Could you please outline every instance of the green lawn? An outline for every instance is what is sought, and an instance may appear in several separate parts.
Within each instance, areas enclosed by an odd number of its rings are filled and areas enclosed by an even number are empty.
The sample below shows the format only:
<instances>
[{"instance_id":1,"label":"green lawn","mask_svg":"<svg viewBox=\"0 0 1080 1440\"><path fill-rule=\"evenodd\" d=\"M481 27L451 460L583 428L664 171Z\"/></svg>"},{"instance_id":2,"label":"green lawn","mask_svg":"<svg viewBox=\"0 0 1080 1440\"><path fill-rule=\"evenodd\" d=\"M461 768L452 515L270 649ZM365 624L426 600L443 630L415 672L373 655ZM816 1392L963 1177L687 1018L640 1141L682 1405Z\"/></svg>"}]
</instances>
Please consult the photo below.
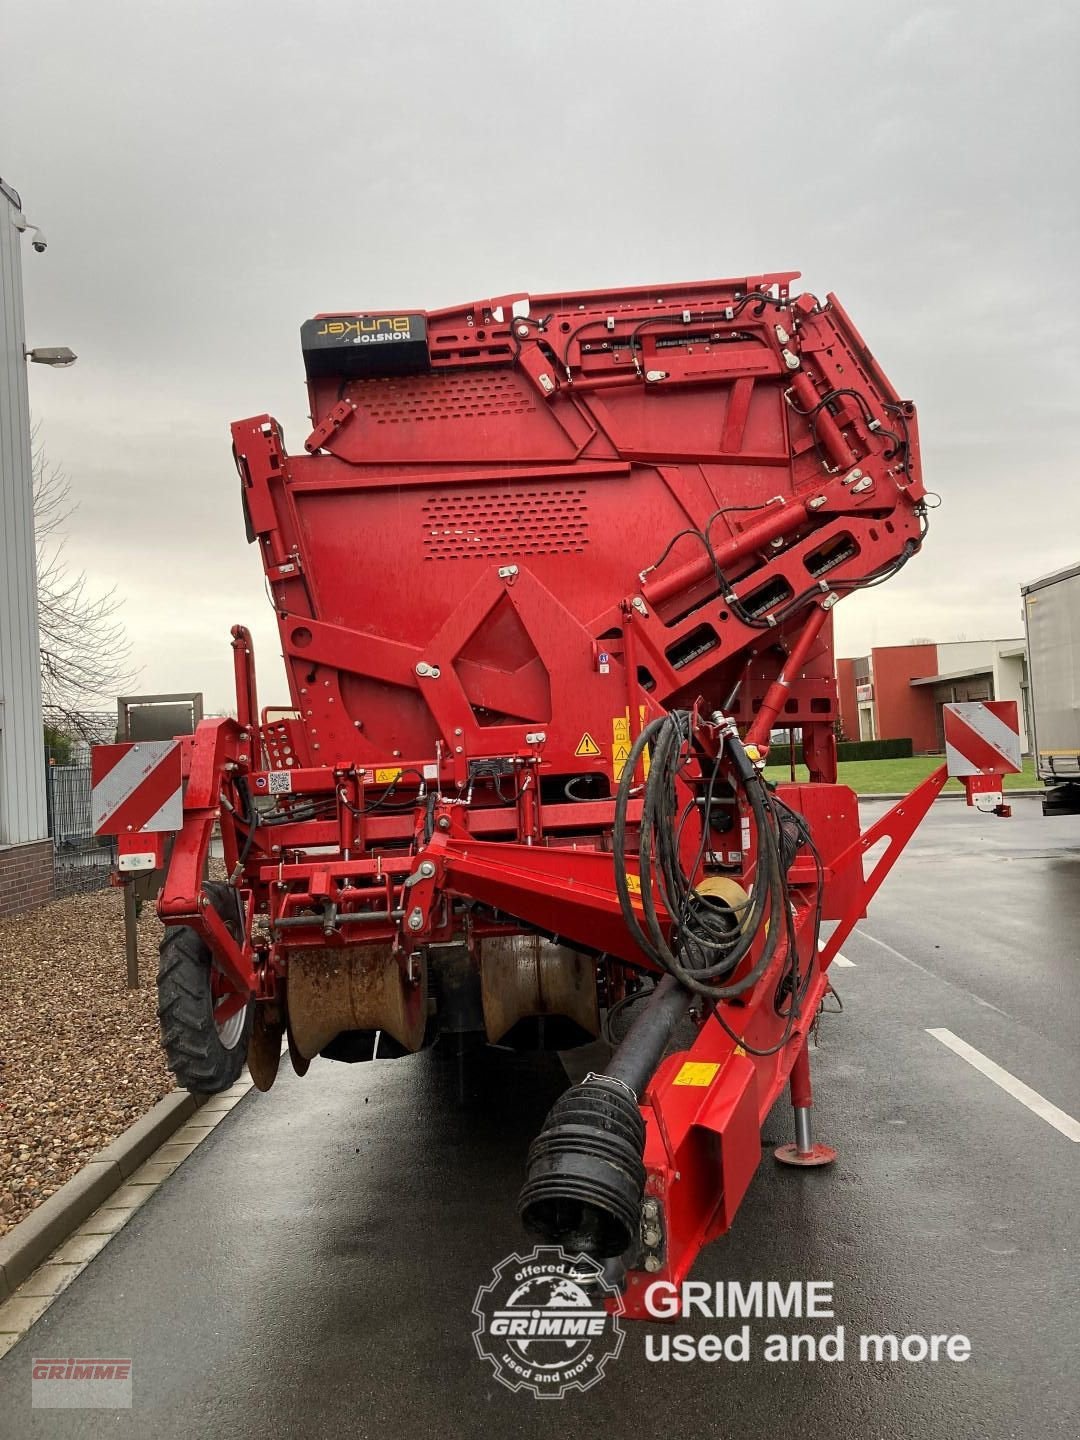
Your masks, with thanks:
<instances>
[{"instance_id":1,"label":"green lawn","mask_svg":"<svg viewBox=\"0 0 1080 1440\"><path fill-rule=\"evenodd\" d=\"M860 795L908 792L943 763L943 756L921 755L906 759L839 762L838 777L840 783L848 785ZM1022 773L1005 775L1005 789L1038 788L1031 758L1024 758ZM778 782L789 779L790 772L788 766L768 766L765 773L769 780ZM946 791L963 791L960 781L952 779L947 782ZM796 778L804 781L809 777L805 766L796 765Z\"/></svg>"}]
</instances>

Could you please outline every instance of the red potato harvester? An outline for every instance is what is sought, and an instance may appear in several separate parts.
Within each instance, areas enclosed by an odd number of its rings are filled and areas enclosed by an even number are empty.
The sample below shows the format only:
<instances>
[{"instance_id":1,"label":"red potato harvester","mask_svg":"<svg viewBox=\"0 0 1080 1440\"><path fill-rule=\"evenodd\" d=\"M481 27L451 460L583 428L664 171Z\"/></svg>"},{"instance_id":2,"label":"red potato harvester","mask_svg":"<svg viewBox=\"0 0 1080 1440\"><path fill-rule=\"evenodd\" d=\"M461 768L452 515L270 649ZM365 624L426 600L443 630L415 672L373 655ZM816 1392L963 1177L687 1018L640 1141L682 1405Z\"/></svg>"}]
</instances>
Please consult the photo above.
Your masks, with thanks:
<instances>
[{"instance_id":1,"label":"red potato harvester","mask_svg":"<svg viewBox=\"0 0 1080 1440\"><path fill-rule=\"evenodd\" d=\"M317 1056L352 1062L475 1038L505 1046L565 1048L620 1031L610 1062L559 1098L532 1148L519 1209L532 1235L608 1261L636 1315L648 1280L682 1281L701 1247L728 1229L761 1157L761 1125L786 1084L795 1107L796 1139L777 1158L806 1166L834 1156L811 1138L808 1038L829 989L828 966L948 777L944 766L861 835L854 793L837 782L831 607L847 594L886 581L919 552L928 526L914 406L898 397L837 300L790 294L793 273L716 282L538 297L511 295L443 311L320 315L301 328L313 428L298 456L265 414L231 429L249 540L258 547L279 624L292 708L259 712L249 632L233 628L238 717L203 720L195 734L152 752L110 746L95 755L96 781L112 794L122 876L162 867L160 1004L165 1050L179 1083L200 1092L232 1085L246 1058L259 1088L272 1086L284 1037L298 1074ZM768 784L762 768L775 727L800 731L809 783ZM968 777L969 801L1001 810L1001 764L989 756ZM213 830L220 825L228 883L204 880ZM183 788L182 824L161 799ZM863 853L886 842L865 875Z\"/></svg>"}]
</instances>

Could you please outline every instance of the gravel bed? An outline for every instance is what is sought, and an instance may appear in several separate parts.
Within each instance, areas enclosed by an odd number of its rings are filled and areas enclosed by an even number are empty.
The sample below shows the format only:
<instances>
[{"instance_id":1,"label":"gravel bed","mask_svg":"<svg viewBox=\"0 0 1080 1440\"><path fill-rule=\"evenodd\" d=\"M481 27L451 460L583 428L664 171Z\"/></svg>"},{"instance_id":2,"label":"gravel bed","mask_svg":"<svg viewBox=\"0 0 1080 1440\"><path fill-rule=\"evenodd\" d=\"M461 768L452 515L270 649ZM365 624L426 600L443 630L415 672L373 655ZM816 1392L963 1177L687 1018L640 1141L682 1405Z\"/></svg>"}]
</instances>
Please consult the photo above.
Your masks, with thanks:
<instances>
[{"instance_id":1,"label":"gravel bed","mask_svg":"<svg viewBox=\"0 0 1080 1440\"><path fill-rule=\"evenodd\" d=\"M139 925L140 988L127 990L123 931L123 899L120 890L74 896L0 922L0 1235L8 1230L75 1174L84 1163L175 1087L161 1051L156 1013L157 946L162 930L151 904L144 906Z\"/></svg>"}]
</instances>

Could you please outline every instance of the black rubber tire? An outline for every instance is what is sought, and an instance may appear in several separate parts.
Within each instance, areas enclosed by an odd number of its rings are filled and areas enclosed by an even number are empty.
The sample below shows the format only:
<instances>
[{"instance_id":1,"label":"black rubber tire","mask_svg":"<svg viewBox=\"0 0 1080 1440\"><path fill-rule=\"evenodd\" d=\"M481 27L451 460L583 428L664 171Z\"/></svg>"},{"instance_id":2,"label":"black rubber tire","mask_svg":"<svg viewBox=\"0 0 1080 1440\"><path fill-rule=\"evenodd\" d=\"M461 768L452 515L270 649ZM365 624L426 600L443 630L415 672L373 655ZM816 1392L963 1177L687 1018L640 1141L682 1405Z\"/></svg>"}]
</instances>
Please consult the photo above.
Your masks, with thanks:
<instances>
[{"instance_id":1,"label":"black rubber tire","mask_svg":"<svg viewBox=\"0 0 1080 1440\"><path fill-rule=\"evenodd\" d=\"M238 1041L229 1049L223 1043L214 1022L211 989L211 956L209 948L195 930L186 926L170 926L159 947L158 1015L167 1063L179 1086L197 1094L216 1094L229 1088L239 1077L245 1063L253 1018L253 1006L249 1001ZM204 887L219 915L235 936L239 931L235 892L224 884L210 883Z\"/></svg>"}]
</instances>

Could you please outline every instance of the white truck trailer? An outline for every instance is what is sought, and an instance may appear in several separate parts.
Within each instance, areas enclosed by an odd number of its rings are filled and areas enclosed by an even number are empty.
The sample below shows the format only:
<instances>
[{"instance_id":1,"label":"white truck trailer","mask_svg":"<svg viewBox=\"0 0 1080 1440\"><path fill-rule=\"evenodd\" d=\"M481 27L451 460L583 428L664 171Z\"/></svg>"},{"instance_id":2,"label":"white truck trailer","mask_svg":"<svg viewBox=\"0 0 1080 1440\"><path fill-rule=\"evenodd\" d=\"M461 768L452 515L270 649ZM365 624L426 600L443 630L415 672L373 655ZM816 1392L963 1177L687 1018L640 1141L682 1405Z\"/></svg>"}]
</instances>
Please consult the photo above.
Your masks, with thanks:
<instances>
[{"instance_id":1,"label":"white truck trailer","mask_svg":"<svg viewBox=\"0 0 1080 1440\"><path fill-rule=\"evenodd\" d=\"M1080 563L1052 573L1021 587L1027 640L1032 745L1038 777L1046 786L1042 807L1047 815L1080 813Z\"/></svg>"}]
</instances>

